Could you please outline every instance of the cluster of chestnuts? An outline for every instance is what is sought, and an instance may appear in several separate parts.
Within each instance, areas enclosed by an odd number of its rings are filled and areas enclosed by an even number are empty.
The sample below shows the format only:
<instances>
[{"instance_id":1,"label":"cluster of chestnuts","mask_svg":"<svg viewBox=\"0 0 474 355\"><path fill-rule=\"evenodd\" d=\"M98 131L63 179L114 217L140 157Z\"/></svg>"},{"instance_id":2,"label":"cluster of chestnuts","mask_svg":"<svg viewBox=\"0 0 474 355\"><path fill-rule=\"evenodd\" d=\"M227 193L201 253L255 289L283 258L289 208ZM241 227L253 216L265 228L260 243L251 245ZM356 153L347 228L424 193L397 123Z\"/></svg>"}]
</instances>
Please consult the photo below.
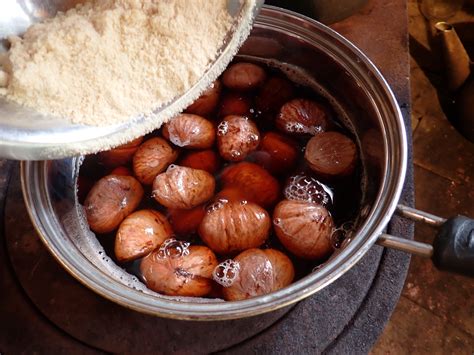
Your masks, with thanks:
<instances>
[{"instance_id":1,"label":"cluster of chestnuts","mask_svg":"<svg viewBox=\"0 0 474 355\"><path fill-rule=\"evenodd\" d=\"M334 251L332 236L337 227L331 213L333 194L324 184L353 174L358 160L357 146L333 120L334 112L322 101L298 95L298 88L284 76L255 64L240 62L231 65L213 85L183 113L166 123L160 130L94 157L104 173L87 187L87 177L81 176L79 192L85 195L83 203L90 229L99 234L113 234L115 259L119 263L139 262L140 276L150 289L166 295L222 297L226 300L240 300L269 293L289 285L295 278L294 260L303 259L321 263Z\"/></svg>"}]
</instances>

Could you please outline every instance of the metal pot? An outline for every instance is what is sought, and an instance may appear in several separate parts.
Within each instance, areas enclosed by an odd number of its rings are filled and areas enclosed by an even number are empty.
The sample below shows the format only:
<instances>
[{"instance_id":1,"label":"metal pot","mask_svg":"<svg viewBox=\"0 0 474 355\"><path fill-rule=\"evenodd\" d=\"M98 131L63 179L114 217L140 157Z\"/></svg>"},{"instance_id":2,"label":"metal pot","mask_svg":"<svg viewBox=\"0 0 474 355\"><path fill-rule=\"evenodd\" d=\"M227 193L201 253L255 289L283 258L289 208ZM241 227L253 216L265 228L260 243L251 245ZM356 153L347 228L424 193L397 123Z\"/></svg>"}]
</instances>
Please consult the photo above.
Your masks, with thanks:
<instances>
[{"instance_id":1,"label":"metal pot","mask_svg":"<svg viewBox=\"0 0 474 355\"><path fill-rule=\"evenodd\" d=\"M302 13L319 21L325 24L331 24L342 20L352 15L361 9L367 4L368 0L272 0L266 2L268 3Z\"/></svg>"},{"instance_id":2,"label":"metal pot","mask_svg":"<svg viewBox=\"0 0 474 355\"><path fill-rule=\"evenodd\" d=\"M63 267L77 279L92 290L116 303L135 310L159 316L182 319L217 320L246 317L270 311L298 301L318 291L338 278L354 265L378 240L385 244L394 244L393 237L384 236L383 231L395 210L403 185L407 160L407 146L405 128L398 105L389 87L379 72L363 53L338 34L320 23L282 9L266 7L260 13L250 37L240 51L241 56L251 56L254 60L271 58L298 77L302 75L309 85L313 85L329 98L342 116L347 113L347 124L357 136L365 173L362 205L356 233L318 270L285 288L273 293L243 301L227 302L190 298L176 298L154 294L114 264L105 255L94 235L89 231L76 196L76 184L81 158L47 161L23 162L21 175L24 197L31 218L43 242ZM398 238L395 244L412 249L413 242ZM430 246L414 244L423 253L430 252Z\"/></svg>"}]
</instances>

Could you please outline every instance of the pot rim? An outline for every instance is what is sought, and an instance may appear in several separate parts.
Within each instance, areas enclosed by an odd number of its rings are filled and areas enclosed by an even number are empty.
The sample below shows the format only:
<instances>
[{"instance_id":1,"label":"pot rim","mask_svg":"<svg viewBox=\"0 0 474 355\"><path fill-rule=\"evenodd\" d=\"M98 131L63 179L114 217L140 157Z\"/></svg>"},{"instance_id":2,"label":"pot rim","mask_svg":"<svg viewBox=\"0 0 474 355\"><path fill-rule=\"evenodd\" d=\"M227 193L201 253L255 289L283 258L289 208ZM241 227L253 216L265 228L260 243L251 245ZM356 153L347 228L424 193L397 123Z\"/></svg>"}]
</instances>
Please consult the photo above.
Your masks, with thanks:
<instances>
[{"instance_id":1,"label":"pot rim","mask_svg":"<svg viewBox=\"0 0 474 355\"><path fill-rule=\"evenodd\" d=\"M56 232L59 225L47 212L50 203L46 185L48 161L30 161L21 163L21 182L24 199L31 221L43 242L62 267L85 286L104 297L125 307L144 313L169 318L187 320L223 320L241 318L257 315L287 306L311 295L336 280L356 264L375 242L391 219L402 191L407 162L407 141L405 127L400 109L391 89L375 65L353 44L330 28L312 19L285 9L265 5L257 18L255 25L282 31L299 38L325 45L332 49L331 54L341 56L350 74L365 77L373 90L380 89L379 99L384 101L388 108L378 114L383 137L385 166L379 191L368 215L351 242L337 255L331 259L315 272L284 288L269 294L241 301L212 303L195 303L161 299L128 287L102 272L95 266L76 248L67 248L61 243L62 237ZM394 122L387 122L381 117L390 110ZM324 39L315 39L313 30L324 33ZM349 54L358 59L355 65ZM392 154L388 154L389 147L393 150Z\"/></svg>"}]
</instances>

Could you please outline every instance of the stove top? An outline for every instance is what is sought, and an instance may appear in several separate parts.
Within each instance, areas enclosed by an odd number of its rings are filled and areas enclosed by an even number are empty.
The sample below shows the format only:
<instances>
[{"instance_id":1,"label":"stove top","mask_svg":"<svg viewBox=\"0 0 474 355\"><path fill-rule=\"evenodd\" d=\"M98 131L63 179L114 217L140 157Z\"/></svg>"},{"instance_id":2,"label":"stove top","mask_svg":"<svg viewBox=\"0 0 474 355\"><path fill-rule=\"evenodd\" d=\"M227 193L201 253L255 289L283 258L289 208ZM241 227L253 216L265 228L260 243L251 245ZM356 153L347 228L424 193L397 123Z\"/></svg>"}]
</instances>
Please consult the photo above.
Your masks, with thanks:
<instances>
[{"instance_id":1,"label":"stove top","mask_svg":"<svg viewBox=\"0 0 474 355\"><path fill-rule=\"evenodd\" d=\"M204 353L215 352L238 353L287 353L291 352L366 353L376 341L398 300L404 282L409 261L407 254L374 246L357 265L335 282L313 296L291 307L253 318L219 322L194 322L170 320L143 315L110 302L90 291L66 273L42 245L30 222L21 197L17 163L0 160L0 288L2 295L0 306L0 320L2 327L0 334L0 353L72 353L91 354L107 352L122 353L146 353L155 352ZM409 115L408 51L406 42L400 42L400 37L407 39L406 2L374 0L360 13L332 26L354 42L376 63L394 90L404 113L406 124L410 128ZM413 224L394 216L389 226L389 232L409 238L413 237ZM402 202L409 205L413 203L413 177L410 164ZM387 15L401 19L396 24L386 20ZM373 41L384 43L383 51ZM378 33L375 40L369 33Z\"/></svg>"}]
</instances>

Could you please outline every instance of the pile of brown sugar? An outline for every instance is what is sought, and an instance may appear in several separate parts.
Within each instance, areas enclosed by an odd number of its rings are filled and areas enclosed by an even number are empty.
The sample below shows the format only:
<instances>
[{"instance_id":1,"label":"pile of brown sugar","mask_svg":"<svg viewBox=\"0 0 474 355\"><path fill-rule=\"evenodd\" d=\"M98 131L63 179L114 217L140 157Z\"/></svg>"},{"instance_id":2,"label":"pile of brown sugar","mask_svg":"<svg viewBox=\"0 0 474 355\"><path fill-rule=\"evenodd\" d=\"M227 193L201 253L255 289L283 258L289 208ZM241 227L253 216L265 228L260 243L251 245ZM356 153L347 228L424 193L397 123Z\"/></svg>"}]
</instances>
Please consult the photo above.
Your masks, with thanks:
<instances>
[{"instance_id":1,"label":"pile of brown sugar","mask_svg":"<svg viewBox=\"0 0 474 355\"><path fill-rule=\"evenodd\" d=\"M11 48L0 61L0 92L9 99L42 112L69 119L74 123L93 125L107 125L120 123L141 114L146 115L189 89L204 73L217 54L231 26L232 19L227 11L226 0L96 0L85 3L45 21L31 26L22 37L10 38Z\"/></svg>"}]
</instances>

